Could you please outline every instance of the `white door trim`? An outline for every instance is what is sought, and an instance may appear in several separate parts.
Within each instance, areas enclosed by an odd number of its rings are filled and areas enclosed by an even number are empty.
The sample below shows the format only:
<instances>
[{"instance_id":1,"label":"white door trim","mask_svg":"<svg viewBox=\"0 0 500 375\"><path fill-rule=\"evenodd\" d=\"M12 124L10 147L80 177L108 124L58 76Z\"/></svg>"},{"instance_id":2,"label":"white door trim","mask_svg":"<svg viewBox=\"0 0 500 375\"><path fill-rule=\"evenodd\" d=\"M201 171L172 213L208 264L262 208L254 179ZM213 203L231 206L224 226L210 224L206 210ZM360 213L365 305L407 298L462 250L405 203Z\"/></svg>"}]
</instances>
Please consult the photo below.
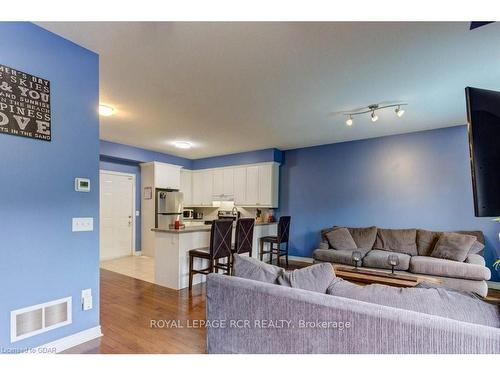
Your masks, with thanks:
<instances>
[{"instance_id":1,"label":"white door trim","mask_svg":"<svg viewBox=\"0 0 500 375\"><path fill-rule=\"evenodd\" d=\"M111 174L130 177L132 178L132 234L132 238L131 255L135 255L136 249L136 178L135 174L129 173L119 172L101 169L100 168L100 173ZM100 187L100 180L99 182L99 189ZM100 222L101 217L98 221Z\"/></svg>"}]
</instances>

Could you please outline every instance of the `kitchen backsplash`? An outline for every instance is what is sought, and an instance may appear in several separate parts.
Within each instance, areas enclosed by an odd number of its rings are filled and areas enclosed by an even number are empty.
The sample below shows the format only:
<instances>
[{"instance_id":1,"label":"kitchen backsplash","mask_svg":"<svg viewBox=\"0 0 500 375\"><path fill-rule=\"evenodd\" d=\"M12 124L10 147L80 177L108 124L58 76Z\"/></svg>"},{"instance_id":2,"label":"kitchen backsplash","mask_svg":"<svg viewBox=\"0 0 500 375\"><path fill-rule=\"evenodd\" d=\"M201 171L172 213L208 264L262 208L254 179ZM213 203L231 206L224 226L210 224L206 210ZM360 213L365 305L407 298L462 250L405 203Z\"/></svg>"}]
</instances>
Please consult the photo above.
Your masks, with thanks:
<instances>
[{"instance_id":1,"label":"kitchen backsplash","mask_svg":"<svg viewBox=\"0 0 500 375\"><path fill-rule=\"evenodd\" d=\"M221 202L221 205L217 207L202 207L194 208L196 212L203 212L203 220L213 220L217 218L218 211L222 210L227 211L231 211L234 206L234 202ZM255 218L257 213L257 208L241 207L237 207L238 211L241 213L241 217L251 217ZM273 209L265 208L259 208L261 211L261 216L266 220L269 214L273 214Z\"/></svg>"}]
</instances>

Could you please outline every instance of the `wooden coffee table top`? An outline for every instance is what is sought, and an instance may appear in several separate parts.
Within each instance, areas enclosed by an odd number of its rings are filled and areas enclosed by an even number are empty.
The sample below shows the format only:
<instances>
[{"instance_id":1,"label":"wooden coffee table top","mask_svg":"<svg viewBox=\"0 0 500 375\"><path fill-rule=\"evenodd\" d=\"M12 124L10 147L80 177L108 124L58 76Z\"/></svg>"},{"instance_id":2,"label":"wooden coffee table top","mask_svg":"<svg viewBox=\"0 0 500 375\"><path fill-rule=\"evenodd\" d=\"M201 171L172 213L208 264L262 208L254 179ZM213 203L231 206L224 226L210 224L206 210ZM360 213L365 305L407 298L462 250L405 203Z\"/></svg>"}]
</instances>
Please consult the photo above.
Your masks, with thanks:
<instances>
[{"instance_id":1,"label":"wooden coffee table top","mask_svg":"<svg viewBox=\"0 0 500 375\"><path fill-rule=\"evenodd\" d=\"M439 279L425 276L415 276L399 274L397 272L393 274L387 272L377 271L369 269L354 268L353 266L334 266L336 276L337 276L345 280L361 284L370 284L375 283L398 287L414 287L423 282L428 282L437 284L441 282Z\"/></svg>"}]
</instances>

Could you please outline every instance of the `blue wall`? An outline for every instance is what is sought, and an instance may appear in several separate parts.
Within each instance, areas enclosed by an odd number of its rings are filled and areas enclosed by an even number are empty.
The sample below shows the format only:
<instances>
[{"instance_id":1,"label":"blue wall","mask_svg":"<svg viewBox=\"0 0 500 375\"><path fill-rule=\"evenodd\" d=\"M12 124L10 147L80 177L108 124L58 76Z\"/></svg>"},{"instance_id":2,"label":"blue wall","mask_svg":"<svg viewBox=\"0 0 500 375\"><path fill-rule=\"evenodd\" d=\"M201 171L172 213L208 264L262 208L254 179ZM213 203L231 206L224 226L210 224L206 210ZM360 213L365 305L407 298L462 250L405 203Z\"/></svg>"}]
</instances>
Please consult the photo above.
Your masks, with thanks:
<instances>
[{"instance_id":1,"label":"blue wall","mask_svg":"<svg viewBox=\"0 0 500 375\"><path fill-rule=\"evenodd\" d=\"M487 241L485 255L488 266L500 257L500 248L498 238L500 223L493 222L488 218L474 218L466 126L459 126L429 131L285 151L285 162L281 169L280 214L292 214L291 239L291 254L310 257L319 242L319 231L323 228L335 225L393 227L397 228L412 227L441 230L480 229L485 233ZM495 279L500 280L499 272L492 270Z\"/></svg>"},{"instance_id":2,"label":"blue wall","mask_svg":"<svg viewBox=\"0 0 500 375\"><path fill-rule=\"evenodd\" d=\"M0 63L51 80L52 142L47 142L0 134L0 216L1 220L0 241L2 253L0 276L2 287L0 309L0 346L4 348L21 348L40 345L99 325L99 243L98 239L99 217L99 125L97 112L99 89L99 61L97 55L32 24L26 23L0 23ZM46 333L10 344L10 311L69 296L73 297L73 323ZM72 217L94 217L94 232L73 233L71 227ZM94 309L83 312L80 305L81 289L93 288ZM74 180L77 176L91 178L93 190L89 193L74 192Z\"/></svg>"}]
</instances>

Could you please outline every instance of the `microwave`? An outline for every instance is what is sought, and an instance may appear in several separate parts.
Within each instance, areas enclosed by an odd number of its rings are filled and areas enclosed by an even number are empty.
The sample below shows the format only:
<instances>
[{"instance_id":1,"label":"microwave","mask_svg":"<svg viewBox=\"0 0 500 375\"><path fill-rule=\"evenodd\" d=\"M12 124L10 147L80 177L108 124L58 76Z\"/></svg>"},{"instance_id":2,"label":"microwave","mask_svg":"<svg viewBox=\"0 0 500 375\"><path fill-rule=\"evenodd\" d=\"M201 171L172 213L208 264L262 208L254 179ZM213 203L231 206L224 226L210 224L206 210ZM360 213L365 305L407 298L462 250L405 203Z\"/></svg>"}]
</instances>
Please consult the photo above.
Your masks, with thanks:
<instances>
[{"instance_id":1,"label":"microwave","mask_svg":"<svg viewBox=\"0 0 500 375\"><path fill-rule=\"evenodd\" d=\"M183 212L183 219L194 219L194 210L192 209L184 209Z\"/></svg>"}]
</instances>

